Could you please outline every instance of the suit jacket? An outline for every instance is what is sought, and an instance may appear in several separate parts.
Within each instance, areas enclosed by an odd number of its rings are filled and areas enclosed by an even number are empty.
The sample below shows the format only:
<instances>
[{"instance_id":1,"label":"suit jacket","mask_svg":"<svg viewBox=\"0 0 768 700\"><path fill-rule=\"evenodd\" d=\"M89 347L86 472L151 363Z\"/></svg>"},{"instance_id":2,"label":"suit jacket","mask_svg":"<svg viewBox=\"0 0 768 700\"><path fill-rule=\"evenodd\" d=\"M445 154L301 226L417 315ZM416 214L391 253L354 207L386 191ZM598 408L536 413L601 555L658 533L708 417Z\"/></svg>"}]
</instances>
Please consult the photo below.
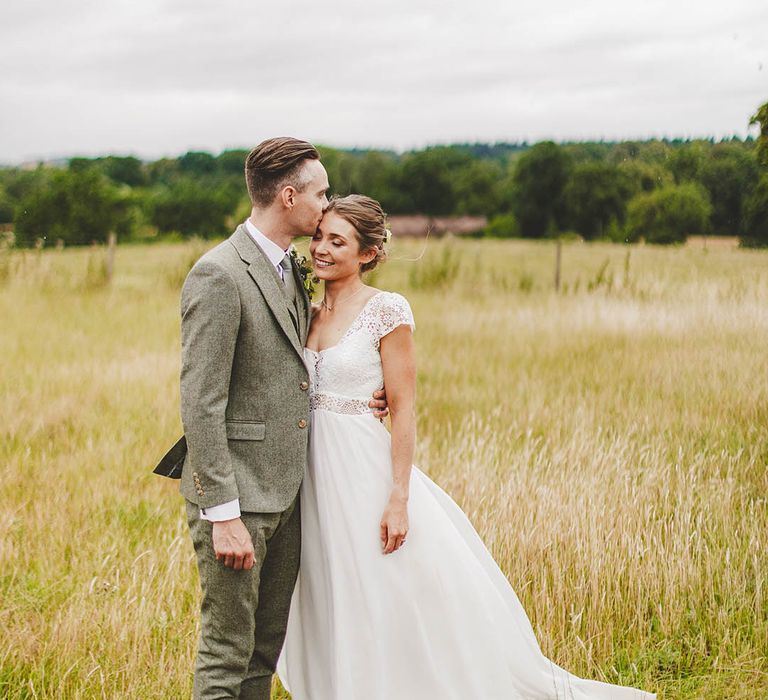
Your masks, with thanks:
<instances>
[{"instance_id":1,"label":"suit jacket","mask_svg":"<svg viewBox=\"0 0 768 700\"><path fill-rule=\"evenodd\" d=\"M309 328L310 303L294 263L293 268L297 291L298 318L286 296L281 278L242 224L233 235L200 258L185 280L181 298L182 323L181 412L184 434L154 470L158 473L181 478L181 495L204 509L239 499L242 512L279 512L289 507L299 488L306 466L309 424L308 373L303 360L303 348Z\"/></svg>"}]
</instances>

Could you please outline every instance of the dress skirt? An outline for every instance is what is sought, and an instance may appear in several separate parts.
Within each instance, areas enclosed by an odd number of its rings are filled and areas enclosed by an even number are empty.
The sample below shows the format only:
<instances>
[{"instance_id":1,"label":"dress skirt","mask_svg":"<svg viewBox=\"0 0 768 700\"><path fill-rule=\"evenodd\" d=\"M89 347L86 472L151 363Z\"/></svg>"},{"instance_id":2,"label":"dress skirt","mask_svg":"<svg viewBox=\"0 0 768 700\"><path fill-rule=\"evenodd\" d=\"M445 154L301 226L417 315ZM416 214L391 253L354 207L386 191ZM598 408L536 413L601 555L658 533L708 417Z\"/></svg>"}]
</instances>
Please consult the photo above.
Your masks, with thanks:
<instances>
[{"instance_id":1,"label":"dress skirt","mask_svg":"<svg viewBox=\"0 0 768 700\"><path fill-rule=\"evenodd\" d=\"M532 626L515 593L463 512L445 492L415 467L412 471L408 511L410 527L406 543L393 554L383 555L379 536L380 520L390 494L392 482L389 431L371 414L345 414L319 409L312 412L309 467L301 488L302 538L301 568L293 597L286 640L278 666L280 678L295 700L649 700L654 694L575 677L548 660L540 650Z\"/></svg>"}]
</instances>

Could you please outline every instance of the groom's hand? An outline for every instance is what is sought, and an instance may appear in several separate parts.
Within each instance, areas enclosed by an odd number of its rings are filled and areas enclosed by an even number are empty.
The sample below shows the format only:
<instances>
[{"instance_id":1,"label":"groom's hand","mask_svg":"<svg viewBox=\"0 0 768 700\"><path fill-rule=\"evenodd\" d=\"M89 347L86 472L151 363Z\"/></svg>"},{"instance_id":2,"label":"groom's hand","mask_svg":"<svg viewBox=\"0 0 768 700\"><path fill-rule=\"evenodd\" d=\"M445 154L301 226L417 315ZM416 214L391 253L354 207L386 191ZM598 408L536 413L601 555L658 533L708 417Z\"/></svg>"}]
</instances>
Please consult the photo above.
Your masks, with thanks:
<instances>
[{"instance_id":1,"label":"groom's hand","mask_svg":"<svg viewBox=\"0 0 768 700\"><path fill-rule=\"evenodd\" d=\"M213 522L213 545L216 559L223 562L224 566L238 570L250 570L254 565L254 548L250 534L240 518L230 520Z\"/></svg>"},{"instance_id":2,"label":"groom's hand","mask_svg":"<svg viewBox=\"0 0 768 700\"><path fill-rule=\"evenodd\" d=\"M389 412L388 409L388 405L386 397L385 389L374 391L372 400L370 400L368 406L374 409L374 416L381 421L386 418Z\"/></svg>"}]
</instances>

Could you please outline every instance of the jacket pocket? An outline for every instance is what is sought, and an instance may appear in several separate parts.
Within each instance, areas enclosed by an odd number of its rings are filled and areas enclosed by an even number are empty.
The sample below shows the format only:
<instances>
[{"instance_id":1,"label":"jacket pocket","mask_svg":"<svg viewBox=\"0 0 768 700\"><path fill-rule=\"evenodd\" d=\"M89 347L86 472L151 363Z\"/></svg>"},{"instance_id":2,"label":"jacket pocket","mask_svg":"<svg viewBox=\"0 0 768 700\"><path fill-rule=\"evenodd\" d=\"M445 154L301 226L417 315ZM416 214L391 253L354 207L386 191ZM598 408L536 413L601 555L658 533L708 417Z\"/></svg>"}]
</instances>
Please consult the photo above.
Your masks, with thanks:
<instances>
[{"instance_id":1,"label":"jacket pocket","mask_svg":"<svg viewBox=\"0 0 768 700\"><path fill-rule=\"evenodd\" d=\"M247 421L237 420L225 420L227 438L231 440L252 440L257 441L265 439L265 431L266 427L264 422Z\"/></svg>"}]
</instances>

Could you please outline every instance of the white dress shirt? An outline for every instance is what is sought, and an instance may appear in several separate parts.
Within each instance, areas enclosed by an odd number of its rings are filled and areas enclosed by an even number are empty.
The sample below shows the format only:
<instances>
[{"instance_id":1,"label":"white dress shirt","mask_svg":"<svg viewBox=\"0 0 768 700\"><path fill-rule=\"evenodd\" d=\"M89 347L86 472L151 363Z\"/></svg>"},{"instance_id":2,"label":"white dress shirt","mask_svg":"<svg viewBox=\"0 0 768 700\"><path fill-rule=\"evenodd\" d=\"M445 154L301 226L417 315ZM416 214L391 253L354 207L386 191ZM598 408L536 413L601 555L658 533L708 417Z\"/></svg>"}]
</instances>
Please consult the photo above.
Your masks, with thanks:
<instances>
[{"instance_id":1,"label":"white dress shirt","mask_svg":"<svg viewBox=\"0 0 768 700\"><path fill-rule=\"evenodd\" d=\"M245 226L248 232L276 269L280 278L284 280L283 273L283 268L279 265L289 250L281 250L280 246L259 231L248 218L245 222Z\"/></svg>"},{"instance_id":2,"label":"white dress shirt","mask_svg":"<svg viewBox=\"0 0 768 700\"><path fill-rule=\"evenodd\" d=\"M287 252L259 231L248 218L244 223L248 232L275 268L280 278L284 281L284 271L280 264ZM239 505L239 498L235 500L200 510L200 519L214 522L235 519L240 517L241 513Z\"/></svg>"}]
</instances>

